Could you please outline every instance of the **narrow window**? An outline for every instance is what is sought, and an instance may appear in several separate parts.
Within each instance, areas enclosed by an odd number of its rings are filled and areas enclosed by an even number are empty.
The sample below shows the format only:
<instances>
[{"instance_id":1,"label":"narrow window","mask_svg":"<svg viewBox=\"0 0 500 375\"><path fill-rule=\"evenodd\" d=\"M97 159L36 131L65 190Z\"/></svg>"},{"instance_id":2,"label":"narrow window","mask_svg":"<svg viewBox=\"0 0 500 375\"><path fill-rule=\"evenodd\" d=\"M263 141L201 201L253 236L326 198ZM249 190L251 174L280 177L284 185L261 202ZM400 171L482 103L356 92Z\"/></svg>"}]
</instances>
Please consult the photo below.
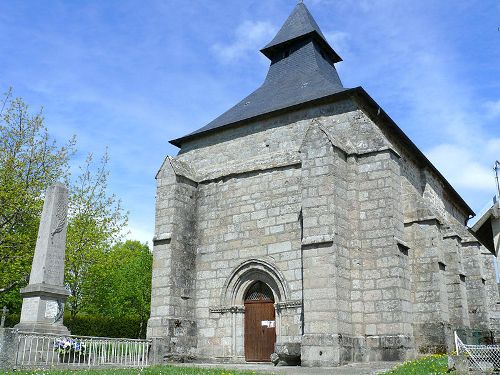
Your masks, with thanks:
<instances>
[{"instance_id":1,"label":"narrow window","mask_svg":"<svg viewBox=\"0 0 500 375\"><path fill-rule=\"evenodd\" d=\"M444 271L446 270L446 265L442 262L438 262L439 268L439 270Z\"/></svg>"},{"instance_id":2,"label":"narrow window","mask_svg":"<svg viewBox=\"0 0 500 375\"><path fill-rule=\"evenodd\" d=\"M463 274L461 274L459 275L460 279L461 282L465 282L466 280L466 276Z\"/></svg>"},{"instance_id":3,"label":"narrow window","mask_svg":"<svg viewBox=\"0 0 500 375\"><path fill-rule=\"evenodd\" d=\"M401 253L406 256L408 256L409 252L409 248L408 247L403 245L403 244L398 243L398 248Z\"/></svg>"}]
</instances>

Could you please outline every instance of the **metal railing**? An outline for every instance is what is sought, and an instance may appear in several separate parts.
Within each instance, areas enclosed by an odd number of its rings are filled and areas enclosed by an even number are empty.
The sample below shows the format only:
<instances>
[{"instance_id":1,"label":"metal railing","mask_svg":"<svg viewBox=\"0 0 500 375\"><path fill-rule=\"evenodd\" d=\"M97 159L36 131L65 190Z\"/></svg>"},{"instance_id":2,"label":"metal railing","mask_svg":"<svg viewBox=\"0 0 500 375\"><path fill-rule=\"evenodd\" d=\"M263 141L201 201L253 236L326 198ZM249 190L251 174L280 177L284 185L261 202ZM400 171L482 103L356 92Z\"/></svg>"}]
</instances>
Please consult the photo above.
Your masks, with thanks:
<instances>
[{"instance_id":1,"label":"metal railing","mask_svg":"<svg viewBox=\"0 0 500 375\"><path fill-rule=\"evenodd\" d=\"M466 359L470 370L479 371L500 371L500 345L472 345L464 344L455 331L455 346L457 355Z\"/></svg>"},{"instance_id":2,"label":"metal railing","mask_svg":"<svg viewBox=\"0 0 500 375\"><path fill-rule=\"evenodd\" d=\"M151 340L144 340L80 336L67 336L19 332L17 342L17 351L15 364L16 368L67 367L135 367L141 368L148 366L148 358Z\"/></svg>"}]
</instances>

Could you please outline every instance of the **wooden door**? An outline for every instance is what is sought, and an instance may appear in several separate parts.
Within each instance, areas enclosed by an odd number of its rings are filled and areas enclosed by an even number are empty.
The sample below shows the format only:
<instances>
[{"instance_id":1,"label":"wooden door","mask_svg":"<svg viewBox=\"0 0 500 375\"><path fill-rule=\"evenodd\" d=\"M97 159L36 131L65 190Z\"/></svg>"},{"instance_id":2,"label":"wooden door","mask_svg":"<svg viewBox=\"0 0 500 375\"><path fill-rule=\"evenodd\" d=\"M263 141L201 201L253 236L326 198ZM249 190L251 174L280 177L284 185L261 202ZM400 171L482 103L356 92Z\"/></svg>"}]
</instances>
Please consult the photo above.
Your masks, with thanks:
<instances>
[{"instance_id":1,"label":"wooden door","mask_svg":"<svg viewBox=\"0 0 500 375\"><path fill-rule=\"evenodd\" d=\"M256 283L250 290L245 301L245 324L244 335L245 357L246 361L255 362L270 362L270 355L274 352L276 339L275 314L274 302L272 297L272 293L267 285Z\"/></svg>"}]
</instances>

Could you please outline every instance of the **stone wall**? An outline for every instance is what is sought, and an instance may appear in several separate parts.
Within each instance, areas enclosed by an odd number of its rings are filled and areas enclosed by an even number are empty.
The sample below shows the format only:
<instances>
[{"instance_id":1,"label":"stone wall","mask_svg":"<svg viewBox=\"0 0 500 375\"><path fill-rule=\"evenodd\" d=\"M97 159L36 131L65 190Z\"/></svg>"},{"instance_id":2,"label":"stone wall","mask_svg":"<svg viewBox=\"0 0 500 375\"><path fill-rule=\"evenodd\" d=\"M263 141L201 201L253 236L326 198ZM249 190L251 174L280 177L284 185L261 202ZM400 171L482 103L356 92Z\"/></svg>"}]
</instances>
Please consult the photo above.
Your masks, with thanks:
<instances>
[{"instance_id":1,"label":"stone wall","mask_svg":"<svg viewBox=\"0 0 500 375\"><path fill-rule=\"evenodd\" d=\"M254 280L263 280L273 289L276 307L277 345L301 342L303 366L336 365L351 361L406 359L414 356L414 349L422 353L445 351L450 348L453 330L488 332L493 325L487 312L498 292L492 285L492 267L463 225L467 216L437 175L424 166L386 126L367 116L353 99L309 108L227 129L184 144L177 158L167 158L157 177L158 188L151 319L148 325L148 337L164 337L165 355L244 362L243 328L245 292Z\"/></svg>"},{"instance_id":2,"label":"stone wall","mask_svg":"<svg viewBox=\"0 0 500 375\"><path fill-rule=\"evenodd\" d=\"M166 337L170 340L161 341L166 347L164 352L175 359L194 358L197 344L197 331L194 316L195 301L194 297L195 285L195 256L193 242L195 204L197 188L197 183L181 175L175 170L171 160L167 158L157 177L157 192L156 225L153 254L153 268L151 314L148 324L148 337Z\"/></svg>"},{"instance_id":3,"label":"stone wall","mask_svg":"<svg viewBox=\"0 0 500 375\"><path fill-rule=\"evenodd\" d=\"M302 294L300 244L300 191L300 171L295 164L285 167L273 168L265 171L244 173L228 178L200 184L198 201L197 256L196 264L197 290L196 316L199 326L199 337L198 356L205 358L219 357L232 358L240 358L244 355L241 343L236 345L232 342L242 336L242 318L238 312L222 313L216 311L218 307L226 308L243 305L244 289L250 285L240 285L238 290L225 287L234 270L247 261L254 259L260 259L272 265L286 282L285 293L270 285L275 294L275 302L283 302L287 300L301 300ZM294 337L299 335L300 323L297 318L291 321L284 321L286 336ZM253 279L263 275L257 273Z\"/></svg>"},{"instance_id":4,"label":"stone wall","mask_svg":"<svg viewBox=\"0 0 500 375\"><path fill-rule=\"evenodd\" d=\"M17 330L9 328L0 328L0 369L8 370L12 370L15 366L15 362L17 347L17 343L18 339Z\"/></svg>"},{"instance_id":5,"label":"stone wall","mask_svg":"<svg viewBox=\"0 0 500 375\"><path fill-rule=\"evenodd\" d=\"M347 221L347 171L346 154L332 144L321 124L313 123L307 131L301 148L302 166L302 177L301 181L302 193L302 220L303 224L302 241L304 304L304 334L302 340L302 364L306 366L337 365L345 361L343 357L352 357L351 353L343 353L348 348L342 347L340 338L344 335L352 336L351 305L350 292L351 288L350 259L347 243L348 226Z\"/></svg>"}]
</instances>

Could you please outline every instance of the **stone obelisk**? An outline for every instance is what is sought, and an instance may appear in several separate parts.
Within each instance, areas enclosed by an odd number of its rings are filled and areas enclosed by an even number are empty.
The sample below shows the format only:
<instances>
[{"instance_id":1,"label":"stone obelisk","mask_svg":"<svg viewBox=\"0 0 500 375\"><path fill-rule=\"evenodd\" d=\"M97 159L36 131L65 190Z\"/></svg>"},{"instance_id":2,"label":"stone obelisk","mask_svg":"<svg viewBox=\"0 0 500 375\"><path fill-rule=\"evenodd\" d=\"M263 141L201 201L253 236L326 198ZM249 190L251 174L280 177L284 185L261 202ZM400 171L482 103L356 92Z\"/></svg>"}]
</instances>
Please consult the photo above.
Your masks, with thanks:
<instances>
[{"instance_id":1,"label":"stone obelisk","mask_svg":"<svg viewBox=\"0 0 500 375\"><path fill-rule=\"evenodd\" d=\"M43 333L70 334L68 330L63 324L63 317L64 305L69 293L64 287L64 267L66 240L68 203L68 189L63 185L58 183L49 187L46 192L29 282L28 286L20 290L23 300L20 322L15 328L24 331Z\"/></svg>"}]
</instances>

